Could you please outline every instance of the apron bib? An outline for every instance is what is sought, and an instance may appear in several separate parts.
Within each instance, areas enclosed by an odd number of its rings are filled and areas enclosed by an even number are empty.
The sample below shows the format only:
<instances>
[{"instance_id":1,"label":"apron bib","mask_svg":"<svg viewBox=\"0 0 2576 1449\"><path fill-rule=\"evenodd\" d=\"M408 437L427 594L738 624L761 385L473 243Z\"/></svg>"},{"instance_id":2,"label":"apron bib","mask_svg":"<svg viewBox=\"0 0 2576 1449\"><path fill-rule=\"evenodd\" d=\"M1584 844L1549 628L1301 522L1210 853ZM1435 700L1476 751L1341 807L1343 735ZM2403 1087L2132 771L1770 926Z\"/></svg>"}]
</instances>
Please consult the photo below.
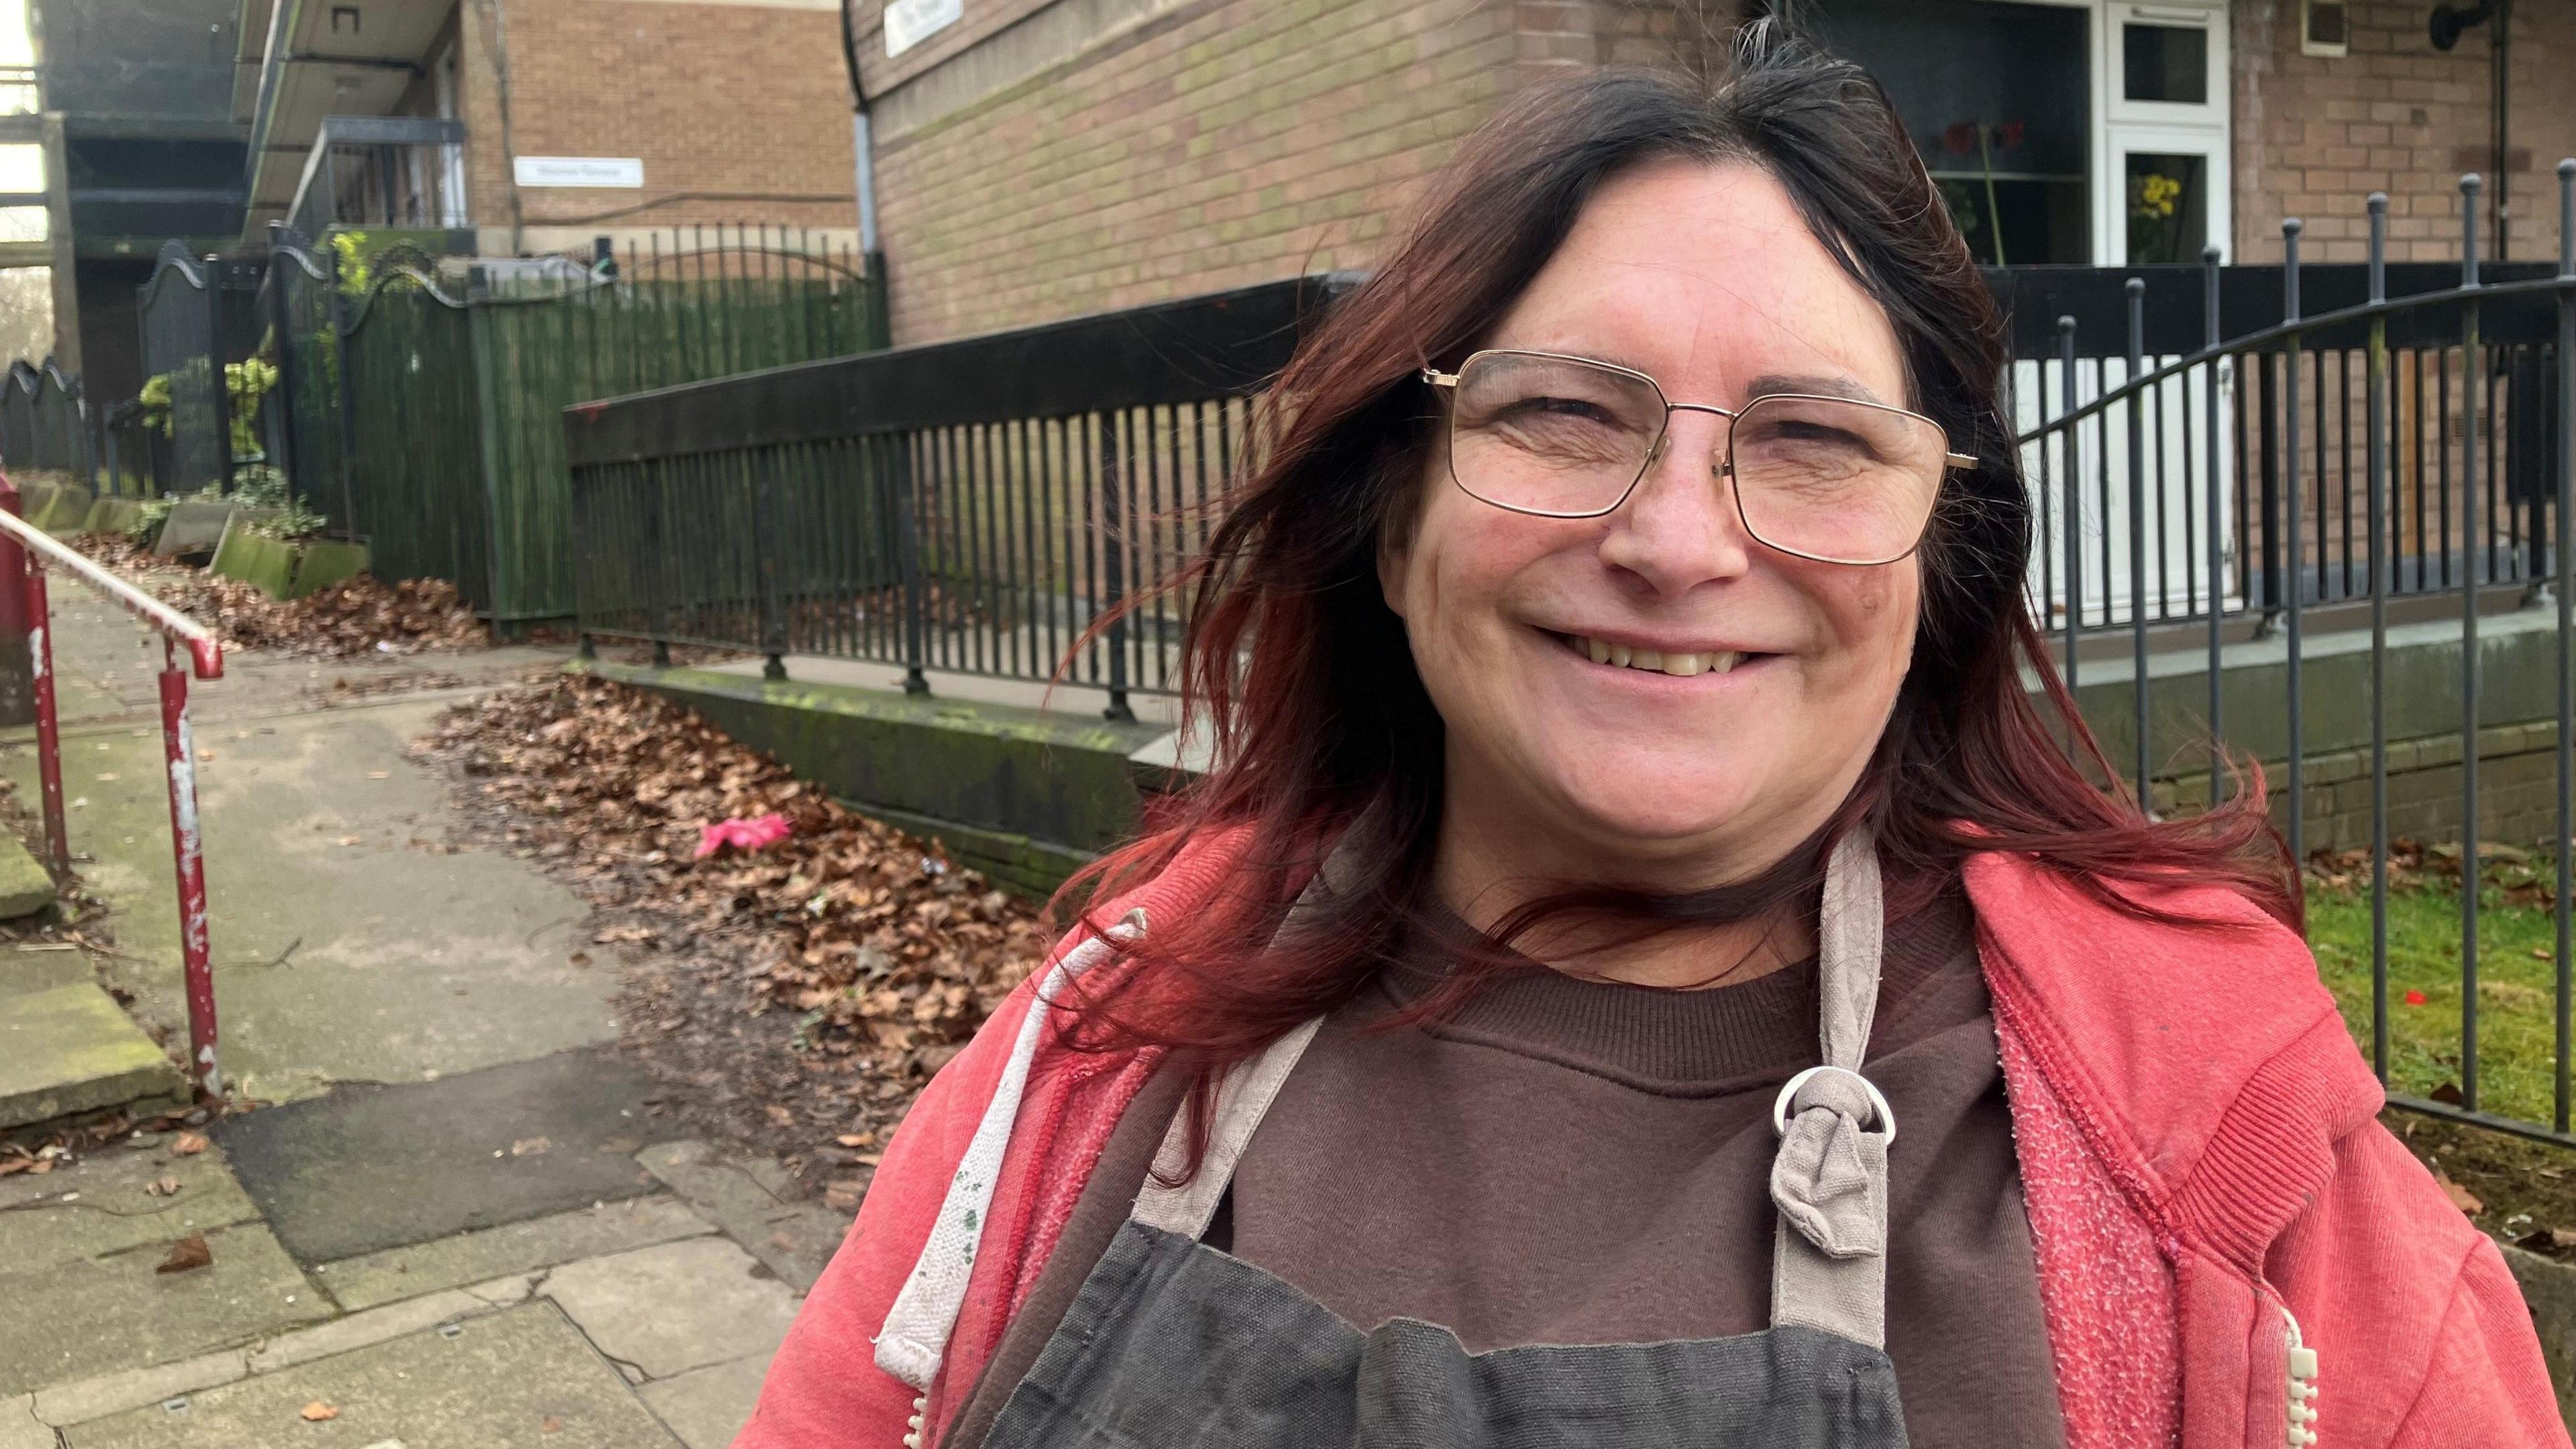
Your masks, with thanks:
<instances>
[{"instance_id":1,"label":"apron bib","mask_svg":"<svg viewBox=\"0 0 2576 1449\"><path fill-rule=\"evenodd\" d=\"M1321 1022L1309 1021L1230 1073L1219 1089L1211 1138L1198 1175L1176 1189L1159 1185L1187 1162L1187 1119L1175 1119L1135 1206L1034 1365L998 1414L983 1449L1557 1449L1609 1445L1627 1449L1905 1449L1895 1374L1884 1348L1887 1156L1895 1125L1885 1100L1858 1072L1876 1005L1883 917L1876 858L1867 840L1846 838L1829 859L1820 926L1821 1061L1783 1087L1772 1114L1781 1141L1770 1180L1776 1211L1772 1327L1753 1334L1641 1344L1523 1346L1470 1354L1447 1328L1402 1318L1362 1331L1279 1277L1200 1242L1246 1145Z\"/></svg>"}]
</instances>

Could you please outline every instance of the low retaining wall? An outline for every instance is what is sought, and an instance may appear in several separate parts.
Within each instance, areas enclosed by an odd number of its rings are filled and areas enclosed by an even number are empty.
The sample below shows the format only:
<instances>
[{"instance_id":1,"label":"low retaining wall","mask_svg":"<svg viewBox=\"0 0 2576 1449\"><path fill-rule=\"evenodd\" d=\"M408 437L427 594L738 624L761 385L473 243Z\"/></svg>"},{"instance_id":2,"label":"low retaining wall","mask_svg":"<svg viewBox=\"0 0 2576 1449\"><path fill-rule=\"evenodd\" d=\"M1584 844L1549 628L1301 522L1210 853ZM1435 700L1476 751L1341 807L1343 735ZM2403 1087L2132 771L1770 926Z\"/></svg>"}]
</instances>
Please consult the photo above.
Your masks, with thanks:
<instances>
[{"instance_id":1,"label":"low retaining wall","mask_svg":"<svg viewBox=\"0 0 2576 1449\"><path fill-rule=\"evenodd\" d=\"M740 742L765 752L837 796L890 823L941 840L952 856L1021 892L1043 896L1096 854L1134 833L1150 771L1133 758L1168 733L1157 726L1105 722L1002 706L839 686L781 682L702 670L649 668L595 661L573 667L645 687L695 709Z\"/></svg>"}]
</instances>

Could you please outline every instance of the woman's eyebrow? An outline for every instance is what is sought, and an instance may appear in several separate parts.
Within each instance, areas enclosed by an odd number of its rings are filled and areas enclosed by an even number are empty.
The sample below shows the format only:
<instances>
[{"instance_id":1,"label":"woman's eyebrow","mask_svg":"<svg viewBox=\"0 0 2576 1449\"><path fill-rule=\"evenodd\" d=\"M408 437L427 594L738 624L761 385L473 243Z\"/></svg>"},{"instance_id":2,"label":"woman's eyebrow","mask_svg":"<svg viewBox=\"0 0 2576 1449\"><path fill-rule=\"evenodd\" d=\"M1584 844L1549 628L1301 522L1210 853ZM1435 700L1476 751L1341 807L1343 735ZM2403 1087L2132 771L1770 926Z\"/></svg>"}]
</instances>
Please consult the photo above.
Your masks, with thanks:
<instances>
[{"instance_id":1,"label":"woman's eyebrow","mask_svg":"<svg viewBox=\"0 0 2576 1449\"><path fill-rule=\"evenodd\" d=\"M1887 406L1886 402L1870 389L1847 377L1836 375L1792 375L1772 374L1753 378L1746 386L1745 396L1748 400L1779 394L1798 394L1839 398Z\"/></svg>"}]
</instances>

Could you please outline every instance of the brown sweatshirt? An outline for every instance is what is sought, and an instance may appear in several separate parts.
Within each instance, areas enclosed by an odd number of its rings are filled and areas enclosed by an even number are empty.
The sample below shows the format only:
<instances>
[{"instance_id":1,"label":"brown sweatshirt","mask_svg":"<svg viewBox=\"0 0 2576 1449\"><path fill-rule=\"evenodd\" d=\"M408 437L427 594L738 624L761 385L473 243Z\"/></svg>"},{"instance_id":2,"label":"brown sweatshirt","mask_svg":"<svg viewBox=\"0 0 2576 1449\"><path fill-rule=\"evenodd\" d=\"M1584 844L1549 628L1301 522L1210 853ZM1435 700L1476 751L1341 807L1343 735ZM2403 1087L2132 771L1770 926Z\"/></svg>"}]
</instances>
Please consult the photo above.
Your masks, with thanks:
<instances>
[{"instance_id":1,"label":"brown sweatshirt","mask_svg":"<svg viewBox=\"0 0 2576 1449\"><path fill-rule=\"evenodd\" d=\"M1771 1101L1788 1076L1818 1059L1816 973L1812 960L1738 985L1680 992L1582 980L1535 965L1508 976L1435 1025L1371 1032L1363 1028L1438 984L1442 959L1426 949L1419 966L1387 972L1324 1024L1251 1140L1209 1241L1291 1282L1362 1328L1402 1315L1452 1328L1470 1351L1537 1343L1640 1342L1749 1333L1769 1324ZM1900 1129L1891 1156L1888 1340L1912 1445L2060 1449L2064 1440L1988 1003L1965 899L1954 892L1888 929L1880 1002L1865 1069L1889 1099ZM1174 1073L1160 1073L1122 1120L1062 1240L948 1442L976 1445L1125 1215L1182 1091Z\"/></svg>"}]
</instances>

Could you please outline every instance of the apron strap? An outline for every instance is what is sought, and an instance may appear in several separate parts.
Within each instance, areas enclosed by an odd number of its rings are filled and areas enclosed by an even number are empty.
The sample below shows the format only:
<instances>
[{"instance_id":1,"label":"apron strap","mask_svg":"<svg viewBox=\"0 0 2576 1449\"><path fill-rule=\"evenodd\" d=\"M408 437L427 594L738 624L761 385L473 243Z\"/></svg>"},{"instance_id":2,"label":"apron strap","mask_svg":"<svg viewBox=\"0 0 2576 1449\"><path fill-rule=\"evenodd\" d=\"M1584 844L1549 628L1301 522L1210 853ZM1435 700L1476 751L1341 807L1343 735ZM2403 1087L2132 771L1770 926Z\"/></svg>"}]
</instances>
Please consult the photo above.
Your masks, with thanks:
<instances>
[{"instance_id":1,"label":"apron strap","mask_svg":"<svg viewBox=\"0 0 2576 1449\"><path fill-rule=\"evenodd\" d=\"M1782 1140L1772 1168L1771 1191L1776 1210L1772 1323L1820 1329L1869 1346L1884 1348L1888 1152L1896 1126L1885 1098L1858 1071L1866 1050L1878 993L1884 923L1881 881L1873 842L1864 831L1840 839L1828 860L1819 930L1820 1065L1792 1077L1775 1103L1772 1121Z\"/></svg>"},{"instance_id":2,"label":"apron strap","mask_svg":"<svg viewBox=\"0 0 2576 1449\"><path fill-rule=\"evenodd\" d=\"M1197 1173L1177 1186L1164 1185L1187 1170L1190 1154L1190 1112L1176 1113L1130 1214L1134 1221L1196 1240L1205 1232L1245 1150L1272 1102L1323 1021L1319 1015L1298 1026L1252 1058L1230 1070L1219 1086L1208 1146Z\"/></svg>"}]
</instances>

